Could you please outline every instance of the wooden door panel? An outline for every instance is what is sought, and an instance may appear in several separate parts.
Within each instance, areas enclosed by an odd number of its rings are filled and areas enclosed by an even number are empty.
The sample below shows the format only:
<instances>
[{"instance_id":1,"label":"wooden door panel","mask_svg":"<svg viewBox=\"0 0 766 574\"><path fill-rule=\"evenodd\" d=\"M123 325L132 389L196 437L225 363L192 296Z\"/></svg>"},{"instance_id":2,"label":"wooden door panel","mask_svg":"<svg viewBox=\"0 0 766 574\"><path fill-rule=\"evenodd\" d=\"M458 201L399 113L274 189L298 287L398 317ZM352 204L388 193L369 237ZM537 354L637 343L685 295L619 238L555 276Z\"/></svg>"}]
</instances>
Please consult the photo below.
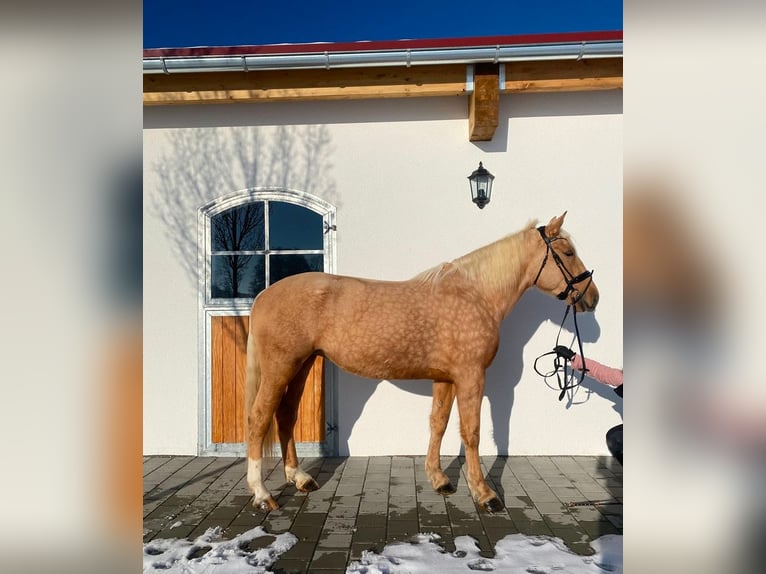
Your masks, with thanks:
<instances>
[{"instance_id":1,"label":"wooden door panel","mask_svg":"<svg viewBox=\"0 0 766 574\"><path fill-rule=\"evenodd\" d=\"M233 407L234 428L236 432L230 442L245 442L244 424L245 387L246 357L247 342L249 327L249 316L236 316L229 318L235 320L237 326L234 330L236 350L234 359L235 377L234 376L235 384L234 390L235 396Z\"/></svg>"},{"instance_id":2,"label":"wooden door panel","mask_svg":"<svg viewBox=\"0 0 766 574\"><path fill-rule=\"evenodd\" d=\"M298 412L298 416L294 430L294 435L296 442L322 442L325 438L325 410L323 385L324 379L324 361L323 357L317 357L312 368L307 377Z\"/></svg>"},{"instance_id":3,"label":"wooden door panel","mask_svg":"<svg viewBox=\"0 0 766 574\"><path fill-rule=\"evenodd\" d=\"M249 325L249 316L212 316L211 321L211 342L212 360L211 379L212 387L211 391L212 425L211 434L213 443L244 443L244 396L246 361L247 336ZM294 431L295 442L322 442L325 438L324 363L322 357L317 357L309 373L299 407L298 417Z\"/></svg>"},{"instance_id":4,"label":"wooden door panel","mask_svg":"<svg viewBox=\"0 0 766 574\"><path fill-rule=\"evenodd\" d=\"M223 394L223 365L227 358L228 352L228 346L226 346L226 354L224 351L227 340L223 335L224 318L220 317L212 317L211 326L212 361L211 377L213 382L211 390L212 432L212 438L213 442L224 442L224 421Z\"/></svg>"}]
</instances>

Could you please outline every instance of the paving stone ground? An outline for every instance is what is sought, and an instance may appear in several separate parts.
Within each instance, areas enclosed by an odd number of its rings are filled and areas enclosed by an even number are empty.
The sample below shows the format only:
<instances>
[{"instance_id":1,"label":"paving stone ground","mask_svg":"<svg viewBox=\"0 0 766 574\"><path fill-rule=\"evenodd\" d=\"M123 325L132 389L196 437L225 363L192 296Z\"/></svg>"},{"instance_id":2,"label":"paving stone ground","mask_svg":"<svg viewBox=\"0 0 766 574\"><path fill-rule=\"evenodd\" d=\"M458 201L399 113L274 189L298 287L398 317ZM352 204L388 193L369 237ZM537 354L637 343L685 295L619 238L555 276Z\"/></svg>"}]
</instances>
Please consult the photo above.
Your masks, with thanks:
<instances>
[{"instance_id":1,"label":"paving stone ground","mask_svg":"<svg viewBox=\"0 0 766 574\"><path fill-rule=\"evenodd\" d=\"M622 466L612 457L540 456L481 457L486 477L505 505L504 511L489 516L478 509L470 497L463 472L464 457L442 457L442 465L458 492L446 498L433 491L425 476L423 456L319 458L302 459L302 467L319 481L320 489L307 495L286 484L281 461L264 458L265 482L281 507L267 514L254 510L246 485L246 459L226 457L144 456L144 543L156 538L194 538L212 527L220 527L227 539L258 526L275 535L290 530L299 541L272 566L274 573L340 573L366 550L380 551L388 543L407 540L417 533L438 533L447 552L454 550L454 537L467 534L476 539L484 555L492 557L495 543L508 534L547 535L562 538L573 552L591 554L590 542L600 536L622 532ZM261 537L250 543L251 550L270 544L272 537Z\"/></svg>"}]
</instances>

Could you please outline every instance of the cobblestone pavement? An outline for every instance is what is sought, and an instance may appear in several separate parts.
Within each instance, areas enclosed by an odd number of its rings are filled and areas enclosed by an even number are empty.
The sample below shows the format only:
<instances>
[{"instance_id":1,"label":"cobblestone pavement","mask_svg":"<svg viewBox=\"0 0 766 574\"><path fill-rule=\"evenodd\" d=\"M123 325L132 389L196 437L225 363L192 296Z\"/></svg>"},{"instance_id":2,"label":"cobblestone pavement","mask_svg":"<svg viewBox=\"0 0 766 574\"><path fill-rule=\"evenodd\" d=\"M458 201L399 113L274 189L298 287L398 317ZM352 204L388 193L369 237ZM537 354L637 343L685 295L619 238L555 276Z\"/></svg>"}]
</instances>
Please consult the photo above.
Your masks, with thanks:
<instances>
[{"instance_id":1,"label":"cobblestone pavement","mask_svg":"<svg viewBox=\"0 0 766 574\"><path fill-rule=\"evenodd\" d=\"M531 456L481 457L486 477L505 505L505 511L491 515L479 511L470 497L463 472L464 457L442 457L442 465L458 492L446 498L433 491L425 476L423 456L320 458L303 459L302 467L317 479L321 489L306 496L285 483L281 460L264 458L266 484L281 506L267 515L253 509L247 489L245 459L225 457L144 456L144 543L156 538L194 538L212 527L221 527L226 539L261 525L268 533L292 532L300 540L271 567L275 573L312 572L327 574L344 571L349 561L357 560L365 549L379 551L388 543L406 540L418 533L438 533L447 551L454 551L454 536L469 535L476 539L483 553L490 558L496 541L511 533L558 536L575 552L591 554L590 541L606 534L622 533L622 466L610 457ZM272 537L262 537L251 542L251 550L271 543Z\"/></svg>"}]
</instances>

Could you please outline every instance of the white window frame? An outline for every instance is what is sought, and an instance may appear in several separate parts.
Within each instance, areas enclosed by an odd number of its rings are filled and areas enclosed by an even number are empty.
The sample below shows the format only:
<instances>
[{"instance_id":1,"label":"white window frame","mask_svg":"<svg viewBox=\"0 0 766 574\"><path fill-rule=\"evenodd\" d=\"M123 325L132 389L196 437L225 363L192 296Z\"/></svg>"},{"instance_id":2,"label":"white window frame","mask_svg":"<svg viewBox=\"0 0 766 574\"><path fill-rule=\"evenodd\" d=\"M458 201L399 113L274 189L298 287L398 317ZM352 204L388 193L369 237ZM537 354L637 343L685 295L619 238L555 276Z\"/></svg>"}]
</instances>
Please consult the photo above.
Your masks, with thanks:
<instances>
[{"instance_id":1,"label":"white window frame","mask_svg":"<svg viewBox=\"0 0 766 574\"><path fill-rule=\"evenodd\" d=\"M323 238L324 272L335 273L336 259L336 210L334 206L319 198L295 189L267 187L256 187L234 192L211 201L198 209L198 445L198 455L233 456L245 456L246 450L245 443L212 443L212 373L211 318L215 316L240 316L249 314L253 298L212 299L211 248L211 222L213 217L232 208L252 202L266 202L264 211L265 229L268 234L268 206L270 201L288 203L306 208L322 216L324 229ZM326 420L329 428L337 427L337 369L325 360L325 388ZM298 456L331 456L338 452L337 433L327 432L325 441L321 443L297 443ZM279 250L267 251L265 247L269 245L267 236L263 249L258 254L287 254L316 253L318 250ZM269 280L269 257L265 257L266 286Z\"/></svg>"}]
</instances>

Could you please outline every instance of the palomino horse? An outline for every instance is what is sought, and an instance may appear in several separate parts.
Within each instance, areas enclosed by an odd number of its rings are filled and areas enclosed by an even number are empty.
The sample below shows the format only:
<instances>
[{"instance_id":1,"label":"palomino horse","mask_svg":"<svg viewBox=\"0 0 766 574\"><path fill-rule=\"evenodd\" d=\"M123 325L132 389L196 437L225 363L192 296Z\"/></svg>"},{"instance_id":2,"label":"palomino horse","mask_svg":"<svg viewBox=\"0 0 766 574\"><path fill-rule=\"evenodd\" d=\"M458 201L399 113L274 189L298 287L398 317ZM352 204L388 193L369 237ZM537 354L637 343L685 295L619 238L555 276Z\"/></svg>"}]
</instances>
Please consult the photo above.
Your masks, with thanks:
<instances>
[{"instance_id":1,"label":"palomino horse","mask_svg":"<svg viewBox=\"0 0 766 574\"><path fill-rule=\"evenodd\" d=\"M557 296L580 311L593 311L598 301L598 291L567 234L561 230L566 212L538 229L535 224L457 259L424 272L410 280L398 282L372 280L319 273L304 273L284 278L259 294L252 306L247 352L246 398L247 482L254 495L253 506L266 510L279 507L262 481L261 464L265 437L275 413L287 482L294 483L299 491L308 492L319 488L314 479L299 467L293 433L306 373L318 353L350 373L373 379L433 379L433 403L430 421L431 437L424 469L435 491L446 495L455 491L440 464L440 446L455 397L458 404L461 437L464 443L468 486L475 501L488 512L500 510L503 506L484 480L478 453L481 404L486 372L498 349L500 324L525 291L534 285L542 291Z\"/></svg>"}]
</instances>

